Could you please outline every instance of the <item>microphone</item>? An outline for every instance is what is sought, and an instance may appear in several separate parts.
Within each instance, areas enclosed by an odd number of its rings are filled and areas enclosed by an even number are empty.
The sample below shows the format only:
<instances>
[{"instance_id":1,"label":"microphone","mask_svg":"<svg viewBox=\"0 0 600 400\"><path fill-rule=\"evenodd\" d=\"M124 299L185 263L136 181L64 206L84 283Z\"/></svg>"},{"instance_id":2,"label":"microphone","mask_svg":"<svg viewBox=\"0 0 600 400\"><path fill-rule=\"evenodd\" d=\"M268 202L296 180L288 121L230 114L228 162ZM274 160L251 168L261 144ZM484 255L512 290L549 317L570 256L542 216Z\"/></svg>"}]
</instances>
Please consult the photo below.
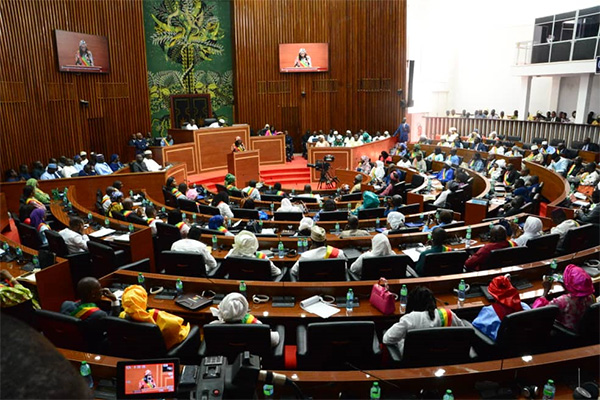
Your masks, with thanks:
<instances>
[{"instance_id":1,"label":"microphone","mask_svg":"<svg viewBox=\"0 0 600 400\"><path fill-rule=\"evenodd\" d=\"M286 384L286 380L288 379L286 375L264 370L259 370L258 381L263 382L267 384L272 384L276 386L283 386Z\"/></svg>"}]
</instances>

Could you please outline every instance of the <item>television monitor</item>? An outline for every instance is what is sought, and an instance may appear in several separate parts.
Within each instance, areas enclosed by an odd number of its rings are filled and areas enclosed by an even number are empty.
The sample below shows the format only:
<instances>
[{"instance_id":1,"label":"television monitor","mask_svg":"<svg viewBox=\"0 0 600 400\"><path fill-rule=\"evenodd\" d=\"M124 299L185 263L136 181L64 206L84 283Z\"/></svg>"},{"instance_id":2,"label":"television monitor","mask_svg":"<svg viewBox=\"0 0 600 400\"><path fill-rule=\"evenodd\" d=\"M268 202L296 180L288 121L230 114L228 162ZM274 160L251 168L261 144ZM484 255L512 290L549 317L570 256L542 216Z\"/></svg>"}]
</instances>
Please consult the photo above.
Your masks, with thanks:
<instances>
[{"instance_id":1,"label":"television monitor","mask_svg":"<svg viewBox=\"0 0 600 400\"><path fill-rule=\"evenodd\" d=\"M329 71L329 60L328 43L288 43L279 45L279 50L280 72L285 73L320 72L325 72Z\"/></svg>"},{"instance_id":2,"label":"television monitor","mask_svg":"<svg viewBox=\"0 0 600 400\"><path fill-rule=\"evenodd\" d=\"M121 361L117 363L117 399L133 399L176 398L177 388L179 376L179 358L169 358L167 359L135 360L136 361Z\"/></svg>"},{"instance_id":3,"label":"television monitor","mask_svg":"<svg viewBox=\"0 0 600 400\"><path fill-rule=\"evenodd\" d=\"M55 39L58 68L60 72L84 73L110 73L110 66L108 40L106 36L101 36L61 30L55 30Z\"/></svg>"}]
</instances>

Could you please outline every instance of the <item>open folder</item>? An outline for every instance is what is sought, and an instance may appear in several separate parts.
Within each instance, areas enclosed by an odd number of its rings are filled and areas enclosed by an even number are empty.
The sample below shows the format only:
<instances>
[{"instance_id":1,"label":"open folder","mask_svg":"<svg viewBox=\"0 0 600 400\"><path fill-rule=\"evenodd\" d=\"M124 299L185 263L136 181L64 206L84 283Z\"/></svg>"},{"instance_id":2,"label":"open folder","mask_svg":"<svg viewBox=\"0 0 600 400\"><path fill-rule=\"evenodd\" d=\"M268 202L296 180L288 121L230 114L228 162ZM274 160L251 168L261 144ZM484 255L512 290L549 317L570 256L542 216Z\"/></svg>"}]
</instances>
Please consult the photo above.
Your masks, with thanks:
<instances>
[{"instance_id":1,"label":"open folder","mask_svg":"<svg viewBox=\"0 0 600 400\"><path fill-rule=\"evenodd\" d=\"M325 319L341 311L340 309L325 303L321 297L316 295L304 300L300 304L301 308L308 312L315 314Z\"/></svg>"}]
</instances>

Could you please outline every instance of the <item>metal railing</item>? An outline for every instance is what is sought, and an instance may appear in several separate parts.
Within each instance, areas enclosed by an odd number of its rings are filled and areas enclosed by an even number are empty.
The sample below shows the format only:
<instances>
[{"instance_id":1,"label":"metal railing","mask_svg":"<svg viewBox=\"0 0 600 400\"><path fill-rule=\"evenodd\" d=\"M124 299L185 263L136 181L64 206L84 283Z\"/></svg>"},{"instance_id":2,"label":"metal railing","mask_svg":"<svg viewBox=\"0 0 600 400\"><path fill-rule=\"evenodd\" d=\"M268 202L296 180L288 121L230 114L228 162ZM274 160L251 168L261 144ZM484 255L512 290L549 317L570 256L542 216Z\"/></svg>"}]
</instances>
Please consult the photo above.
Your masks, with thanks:
<instances>
[{"instance_id":1,"label":"metal railing","mask_svg":"<svg viewBox=\"0 0 600 400\"><path fill-rule=\"evenodd\" d=\"M531 57L532 53L533 41L522 41L516 43L516 50L515 65L527 65L531 64Z\"/></svg>"}]
</instances>

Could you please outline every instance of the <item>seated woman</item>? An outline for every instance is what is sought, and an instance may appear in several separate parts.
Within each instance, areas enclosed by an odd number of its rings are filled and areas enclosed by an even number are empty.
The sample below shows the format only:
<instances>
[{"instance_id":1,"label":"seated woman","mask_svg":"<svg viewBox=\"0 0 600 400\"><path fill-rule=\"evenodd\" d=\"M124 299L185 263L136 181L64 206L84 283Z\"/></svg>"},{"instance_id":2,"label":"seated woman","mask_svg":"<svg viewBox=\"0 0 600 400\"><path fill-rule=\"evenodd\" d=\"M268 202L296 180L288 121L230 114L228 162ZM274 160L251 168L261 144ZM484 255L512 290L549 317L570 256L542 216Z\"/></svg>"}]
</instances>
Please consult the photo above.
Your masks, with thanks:
<instances>
[{"instance_id":1,"label":"seated woman","mask_svg":"<svg viewBox=\"0 0 600 400\"><path fill-rule=\"evenodd\" d=\"M391 194L394 188L394 185L400 182L399 172L394 170L390 172L389 177L389 184L378 194L383 197L388 196Z\"/></svg>"},{"instance_id":2,"label":"seated woman","mask_svg":"<svg viewBox=\"0 0 600 400\"><path fill-rule=\"evenodd\" d=\"M113 218L112 212L114 211L121 212L123 209L122 203L123 199L123 193L120 191L116 190L112 193L111 197L111 201L112 201L109 207L108 208L107 213L109 217Z\"/></svg>"},{"instance_id":3,"label":"seated woman","mask_svg":"<svg viewBox=\"0 0 600 400\"><path fill-rule=\"evenodd\" d=\"M52 229L45 222L45 211L41 209L34 209L30 216L30 225L37 229L39 235L43 245L49 244L48 242L44 231Z\"/></svg>"},{"instance_id":4,"label":"seated woman","mask_svg":"<svg viewBox=\"0 0 600 400\"><path fill-rule=\"evenodd\" d=\"M184 324L184 319L166 312L155 309L147 309L147 291L141 286L137 285L133 285L126 288L122 295L121 302L124 311L120 313L119 318L127 319L139 322L151 323L157 325L160 329L165 342L166 348L169 349L185 340L189 334L190 328L189 324Z\"/></svg>"},{"instance_id":5,"label":"seated woman","mask_svg":"<svg viewBox=\"0 0 600 400\"><path fill-rule=\"evenodd\" d=\"M232 211L229 205L229 195L224 191L220 191L214 196L212 201L211 206L218 208L221 216L229 218L233 218L234 216Z\"/></svg>"},{"instance_id":6,"label":"seated woman","mask_svg":"<svg viewBox=\"0 0 600 400\"><path fill-rule=\"evenodd\" d=\"M174 196L178 199L181 198L186 198L185 194L187 190L187 186L185 187L186 191L181 192L178 188L174 177L169 177L166 182L165 186L167 190L168 191Z\"/></svg>"},{"instance_id":7,"label":"seated woman","mask_svg":"<svg viewBox=\"0 0 600 400\"><path fill-rule=\"evenodd\" d=\"M390 163L392 162L392 158L389 154L389 153L384 150L384 151L381 152L379 157L378 160L383 162L384 164L390 162Z\"/></svg>"},{"instance_id":8,"label":"seated woman","mask_svg":"<svg viewBox=\"0 0 600 400\"><path fill-rule=\"evenodd\" d=\"M522 234L517 237L514 241L518 246L526 246L528 240L538 237L542 236L543 232L542 233L543 226L542 222L538 217L528 216L524 224ZM513 230L515 229L513 226Z\"/></svg>"},{"instance_id":9,"label":"seated woman","mask_svg":"<svg viewBox=\"0 0 600 400\"><path fill-rule=\"evenodd\" d=\"M310 236L311 234L311 230L314 225L315 221L309 217L303 217L299 225L298 232L296 236Z\"/></svg>"},{"instance_id":10,"label":"seated woman","mask_svg":"<svg viewBox=\"0 0 600 400\"><path fill-rule=\"evenodd\" d=\"M531 309L528 305L520 300L519 293L517 289L512 286L510 279L506 276L496 276L488 286L488 291L495 301L492 305L483 307L473 322L472 325L491 339L496 340L499 328L504 317L515 312Z\"/></svg>"},{"instance_id":11,"label":"seated woman","mask_svg":"<svg viewBox=\"0 0 600 400\"><path fill-rule=\"evenodd\" d=\"M391 211L387 216L387 228L388 229L383 232L385 235L388 235L390 231L401 229L404 227L405 218L404 214L401 213L396 211Z\"/></svg>"},{"instance_id":12,"label":"seated woman","mask_svg":"<svg viewBox=\"0 0 600 400\"><path fill-rule=\"evenodd\" d=\"M431 290L422 286L418 286L409 293L406 310L406 314L386 332L383 338L383 343L387 345L397 345L401 353L403 352L404 341L408 331L414 329L455 326L469 326L469 323L458 318L451 310L444 308L436 308L436 300Z\"/></svg>"},{"instance_id":13,"label":"seated woman","mask_svg":"<svg viewBox=\"0 0 600 400\"><path fill-rule=\"evenodd\" d=\"M112 171L114 172L124 167L124 165L120 162L120 158L118 154L112 154L111 157L109 165Z\"/></svg>"},{"instance_id":14,"label":"seated woman","mask_svg":"<svg viewBox=\"0 0 600 400\"><path fill-rule=\"evenodd\" d=\"M578 325L587 308L596 301L594 294L594 289L591 278L584 270L574 264L570 264L565 269L563 275L563 285L567 293L551 300L549 298L550 292L553 282L546 280L543 281L544 294L533 303L532 308L538 308L549 304L558 306L559 310L556 320L558 322L566 328L577 332Z\"/></svg>"},{"instance_id":15,"label":"seated woman","mask_svg":"<svg viewBox=\"0 0 600 400\"><path fill-rule=\"evenodd\" d=\"M51 199L49 195L37 187L37 180L33 178L31 178L26 181L26 185L31 186L34 188L34 198L40 202L44 204L49 204Z\"/></svg>"},{"instance_id":16,"label":"seated woman","mask_svg":"<svg viewBox=\"0 0 600 400\"><path fill-rule=\"evenodd\" d=\"M213 316L217 317L219 319L210 323L211 324L232 324L236 323L247 324L263 324L255 317L249 313L249 307L247 299L240 293L233 292L229 294L219 303L218 308L211 307L210 309ZM271 331L271 346L274 347L278 345L280 338L278 332Z\"/></svg>"},{"instance_id":17,"label":"seated woman","mask_svg":"<svg viewBox=\"0 0 600 400\"><path fill-rule=\"evenodd\" d=\"M263 253L258 251L259 244L255 235L251 232L244 230L235 235L234 243L231 249L225 258L231 256L255 258L268 260L268 257ZM271 275L274 276L281 274L281 270L270 261L269 261L271 268Z\"/></svg>"},{"instance_id":18,"label":"seated woman","mask_svg":"<svg viewBox=\"0 0 600 400\"><path fill-rule=\"evenodd\" d=\"M216 230L222 233L226 236L235 236L230 232L229 232L225 226L225 220L223 216L219 215L215 215L210 218L208 222L208 228L211 229Z\"/></svg>"},{"instance_id":19,"label":"seated woman","mask_svg":"<svg viewBox=\"0 0 600 400\"><path fill-rule=\"evenodd\" d=\"M322 213L325 212L336 211L337 209L335 201L336 200L330 199L325 200L323 203L323 208L314 214L313 219L316 223L317 222L319 221Z\"/></svg>"},{"instance_id":20,"label":"seated woman","mask_svg":"<svg viewBox=\"0 0 600 400\"><path fill-rule=\"evenodd\" d=\"M24 204L32 207L36 209L40 209L46 211L46 206L35 198L34 195L35 188L31 186L27 185L23 188L22 200Z\"/></svg>"},{"instance_id":21,"label":"seated woman","mask_svg":"<svg viewBox=\"0 0 600 400\"><path fill-rule=\"evenodd\" d=\"M228 173L225 177L224 182L224 186L229 190L233 189L234 190L238 190L235 184L236 179L234 175L230 173Z\"/></svg>"},{"instance_id":22,"label":"seated woman","mask_svg":"<svg viewBox=\"0 0 600 400\"><path fill-rule=\"evenodd\" d=\"M371 184L378 183L382 182L385 176L385 171L384 162L378 159L375 163L376 165L374 169L372 169L369 176L371 177Z\"/></svg>"},{"instance_id":23,"label":"seated woman","mask_svg":"<svg viewBox=\"0 0 600 400\"><path fill-rule=\"evenodd\" d=\"M350 269L352 273L361 278L362 273L363 261L366 258L395 255L395 253L392 249L389 240L385 234L379 233L372 238L372 246L371 250L364 253L360 255L356 261L351 265Z\"/></svg>"},{"instance_id":24,"label":"seated woman","mask_svg":"<svg viewBox=\"0 0 600 400\"><path fill-rule=\"evenodd\" d=\"M372 168L371 165L369 157L365 155L361 156L361 163L360 161L358 168L357 166L357 170L364 173L368 175L371 171Z\"/></svg>"},{"instance_id":25,"label":"seated woman","mask_svg":"<svg viewBox=\"0 0 600 400\"><path fill-rule=\"evenodd\" d=\"M293 205L292 206L292 202L289 199L285 198L281 200L281 206L274 212L302 212L302 211L301 207Z\"/></svg>"},{"instance_id":26,"label":"seated woman","mask_svg":"<svg viewBox=\"0 0 600 400\"><path fill-rule=\"evenodd\" d=\"M441 149L440 147L436 147L433 153L429 154L426 158L427 161L436 161L443 162L444 160L444 156L441 151Z\"/></svg>"},{"instance_id":27,"label":"seated woman","mask_svg":"<svg viewBox=\"0 0 600 400\"><path fill-rule=\"evenodd\" d=\"M353 212L354 215L358 214L358 211L361 210L375 208L379 207L380 203L379 201L379 197L374 193L370 191L364 191L363 194L363 199L362 203L355 208Z\"/></svg>"}]
</instances>

